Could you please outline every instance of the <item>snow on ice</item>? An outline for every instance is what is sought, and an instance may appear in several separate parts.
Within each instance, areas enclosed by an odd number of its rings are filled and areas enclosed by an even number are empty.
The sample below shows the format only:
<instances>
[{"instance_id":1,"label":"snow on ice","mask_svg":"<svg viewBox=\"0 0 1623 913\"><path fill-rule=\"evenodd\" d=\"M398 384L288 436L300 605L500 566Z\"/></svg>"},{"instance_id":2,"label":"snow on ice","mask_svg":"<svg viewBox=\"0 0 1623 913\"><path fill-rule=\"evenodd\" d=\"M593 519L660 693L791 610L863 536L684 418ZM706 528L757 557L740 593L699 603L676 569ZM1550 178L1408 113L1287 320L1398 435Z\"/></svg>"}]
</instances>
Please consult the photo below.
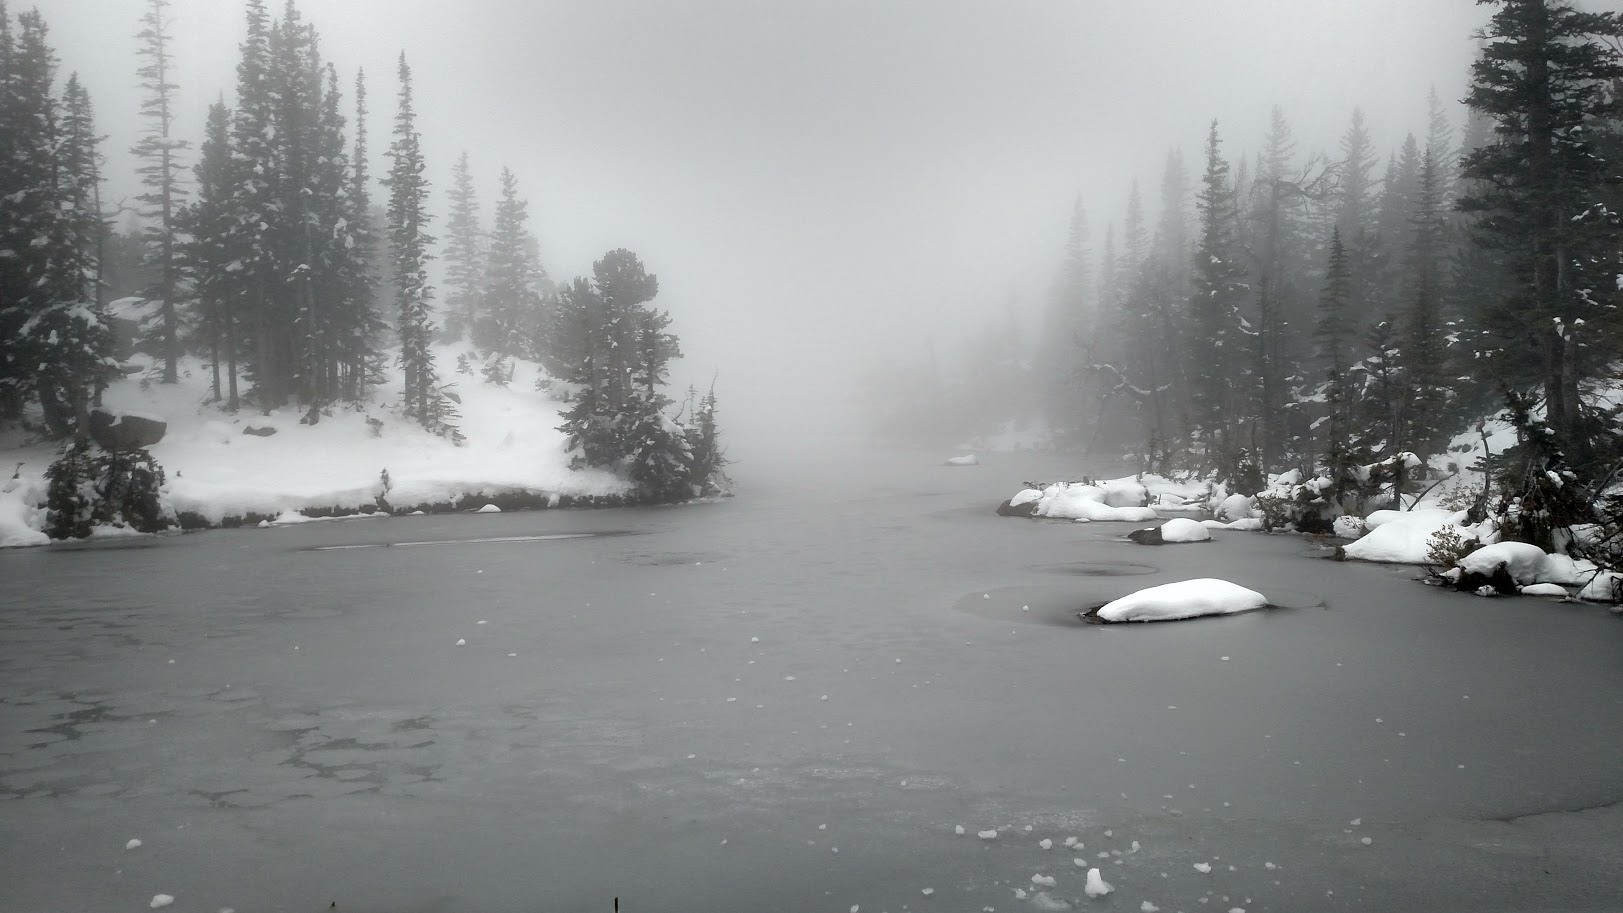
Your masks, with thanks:
<instances>
[{"instance_id":1,"label":"snow on ice","mask_svg":"<svg viewBox=\"0 0 1623 913\"><path fill-rule=\"evenodd\" d=\"M1103 879L1098 868L1090 868L1087 874L1084 892L1089 897L1097 897L1105 895L1113 891L1113 886Z\"/></svg>"},{"instance_id":2,"label":"snow on ice","mask_svg":"<svg viewBox=\"0 0 1623 913\"><path fill-rule=\"evenodd\" d=\"M1209 541L1211 537L1209 529L1200 522L1186 518L1173 518L1167 520L1161 525L1160 530L1163 541L1170 543L1181 543Z\"/></svg>"},{"instance_id":3,"label":"snow on ice","mask_svg":"<svg viewBox=\"0 0 1623 913\"><path fill-rule=\"evenodd\" d=\"M1209 615L1229 614L1262 608L1267 605L1267 598L1261 594L1225 580L1213 578L1199 578L1146 588L1117 599L1098 609L1095 615L1104 620L1114 622L1141 622L1177 620Z\"/></svg>"}]
</instances>

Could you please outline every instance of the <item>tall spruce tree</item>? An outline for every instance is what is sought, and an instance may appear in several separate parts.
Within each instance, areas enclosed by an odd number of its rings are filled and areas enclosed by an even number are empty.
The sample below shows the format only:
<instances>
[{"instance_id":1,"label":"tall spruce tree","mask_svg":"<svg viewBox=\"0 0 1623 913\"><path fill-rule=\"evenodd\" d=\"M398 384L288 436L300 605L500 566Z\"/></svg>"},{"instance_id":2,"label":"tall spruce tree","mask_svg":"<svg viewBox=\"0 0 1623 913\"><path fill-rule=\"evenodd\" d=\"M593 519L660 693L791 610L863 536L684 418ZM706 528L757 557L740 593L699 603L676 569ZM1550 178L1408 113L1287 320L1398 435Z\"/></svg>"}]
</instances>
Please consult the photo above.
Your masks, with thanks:
<instances>
[{"instance_id":1,"label":"tall spruce tree","mask_svg":"<svg viewBox=\"0 0 1623 913\"><path fill-rule=\"evenodd\" d=\"M1218 121L1211 122L1205 148L1205 166L1195 204L1198 222L1188 313L1188 352L1191 415L1194 431L1205 448L1207 465L1219 468L1232 467L1238 456L1243 389L1238 386L1245 348L1239 313L1249 289L1239 231L1236 189L1230 178L1230 164L1222 157Z\"/></svg>"},{"instance_id":2,"label":"tall spruce tree","mask_svg":"<svg viewBox=\"0 0 1623 913\"><path fill-rule=\"evenodd\" d=\"M1407 388L1406 427L1402 435L1409 449L1422 453L1432 453L1446 441L1450 425L1448 414L1451 388L1446 362L1449 354L1444 335L1447 329L1442 312L1445 299L1445 214L1441 197L1443 168L1435 149L1429 146L1423 155L1420 178L1414 196L1405 280L1409 291L1401 334L1403 376Z\"/></svg>"},{"instance_id":3,"label":"tall spruce tree","mask_svg":"<svg viewBox=\"0 0 1623 913\"><path fill-rule=\"evenodd\" d=\"M192 204L181 211L178 223L188 237L180 252L191 283L200 318L200 346L209 359L211 374L211 394L214 402L224 402L228 410L234 412L240 407L238 363L242 338L239 320L244 293L233 266L240 261L231 241L238 236L233 230L235 183L230 134L231 115L223 101L210 105L198 162L195 167L196 195Z\"/></svg>"},{"instance_id":4,"label":"tall spruce tree","mask_svg":"<svg viewBox=\"0 0 1623 913\"><path fill-rule=\"evenodd\" d=\"M1464 171L1470 187L1461 207L1478 215L1478 237L1504 254L1517 283L1486 315L1501 343L1499 364L1509 384L1536 382L1543 388L1548 425L1559 447L1587 471L1601 430L1596 411L1584 408L1580 385L1616 357L1616 310L1587 291L1615 286L1616 279L1593 268L1597 262L1616 261L1618 220L1596 212L1602 185L1617 167L1602 158L1591 134L1617 114L1608 93L1623 76L1623 55L1616 42L1623 33L1623 12L1583 12L1563 0L1482 0L1496 10L1478 36L1481 46L1466 104L1494 121L1494 139L1469 153Z\"/></svg>"},{"instance_id":5,"label":"tall spruce tree","mask_svg":"<svg viewBox=\"0 0 1623 913\"><path fill-rule=\"evenodd\" d=\"M480 220L479 205L467 151L462 151L455 165L448 193L447 242L442 258L445 262L446 296L445 334L452 342L471 332L476 322L479 304L485 286L484 271L486 252L486 239Z\"/></svg>"},{"instance_id":6,"label":"tall spruce tree","mask_svg":"<svg viewBox=\"0 0 1623 913\"><path fill-rule=\"evenodd\" d=\"M175 112L175 96L179 87L174 83L170 44L169 0L147 0L147 10L140 20L142 28L136 36L140 44L136 52L144 61L137 72L143 94L140 111L148 126L131 152L142 162L137 170L147 191L138 197L146 223L142 234L155 268L157 283L147 294L159 300L158 323L148 338L163 361L162 383L177 383L177 361L182 353L178 307L181 268L177 226L177 217L186 193L181 181L182 163L179 156L190 144L171 135Z\"/></svg>"},{"instance_id":7,"label":"tall spruce tree","mask_svg":"<svg viewBox=\"0 0 1623 913\"><path fill-rule=\"evenodd\" d=\"M431 317L432 290L427 274L428 246L435 240L426 232L430 217L426 207L427 183L419 133L416 129L411 70L403 52L398 62L399 94L393 141L387 154L392 160L390 172L384 183L390 191L388 208L389 234L401 346L400 361L404 374L403 407L405 414L432 432L460 440L460 433L455 427L453 413L439 385L431 347L434 329Z\"/></svg>"},{"instance_id":8,"label":"tall spruce tree","mask_svg":"<svg viewBox=\"0 0 1623 913\"><path fill-rule=\"evenodd\" d=\"M237 106L233 111L230 185L232 189L230 233L223 243L239 258L234 274L240 286L238 322L246 341L247 372L254 379L256 398L264 411L280 405L286 398L282 372L277 369L272 333L281 316L275 302L279 271L287 265L278 261L272 232L283 222L278 191L280 164L277 159L274 86L272 82L270 51L270 21L263 0L247 0L245 15L247 29L237 69Z\"/></svg>"},{"instance_id":9,"label":"tall spruce tree","mask_svg":"<svg viewBox=\"0 0 1623 913\"><path fill-rule=\"evenodd\" d=\"M1347 378L1348 362L1357 327L1356 316L1352 310L1352 279L1348 253L1342 241L1340 226L1334 226L1332 232L1324 283L1319 302L1318 320L1313 333L1319 359L1325 370L1327 413L1327 449L1332 466L1347 446L1348 424L1346 413L1348 395Z\"/></svg>"},{"instance_id":10,"label":"tall spruce tree","mask_svg":"<svg viewBox=\"0 0 1623 913\"><path fill-rule=\"evenodd\" d=\"M516 178L510 169L503 168L501 176L501 195L496 208L484 283L479 295L477 307L473 309L472 340L481 350L501 358L524 354L526 349L524 336L542 302L535 288L538 266L533 263L526 243L527 202L518 195Z\"/></svg>"}]
</instances>

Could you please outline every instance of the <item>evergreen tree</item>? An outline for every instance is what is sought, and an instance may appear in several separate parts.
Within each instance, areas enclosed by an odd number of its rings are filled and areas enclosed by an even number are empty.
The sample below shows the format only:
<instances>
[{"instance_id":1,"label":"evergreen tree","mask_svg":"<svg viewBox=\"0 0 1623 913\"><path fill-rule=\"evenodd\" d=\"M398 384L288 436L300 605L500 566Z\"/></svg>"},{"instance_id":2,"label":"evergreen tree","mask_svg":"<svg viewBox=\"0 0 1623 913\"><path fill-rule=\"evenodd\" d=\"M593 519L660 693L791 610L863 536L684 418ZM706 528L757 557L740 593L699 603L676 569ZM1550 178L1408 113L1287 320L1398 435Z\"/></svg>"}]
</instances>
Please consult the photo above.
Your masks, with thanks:
<instances>
[{"instance_id":1,"label":"evergreen tree","mask_svg":"<svg viewBox=\"0 0 1623 913\"><path fill-rule=\"evenodd\" d=\"M1409 294L1402 332L1403 374L1407 388L1406 427L1402 435L1409 449L1422 453L1432 453L1447 441L1449 388L1444 320L1441 311L1444 298L1444 212L1441 199L1441 162L1430 146L1423 155L1421 173L1414 200L1406 277Z\"/></svg>"},{"instance_id":2,"label":"evergreen tree","mask_svg":"<svg viewBox=\"0 0 1623 913\"><path fill-rule=\"evenodd\" d=\"M525 333L535 312L541 308L541 300L535 289L537 269L526 246L527 202L518 196L516 176L505 167L501 176L501 197L497 205L493 232L491 236L487 272L477 308L473 311L472 340L481 350L504 357L523 354Z\"/></svg>"},{"instance_id":3,"label":"evergreen tree","mask_svg":"<svg viewBox=\"0 0 1623 913\"><path fill-rule=\"evenodd\" d=\"M273 299L278 273L285 266L277 260L272 234L282 221L278 187L279 166L274 139L277 131L269 45L270 26L264 0L247 0L245 15L247 28L237 69L237 107L233 110L230 182L232 190L230 229L223 243L237 258L233 272L241 288L237 324L244 333L248 358L245 372L254 379L260 406L267 410L285 402L283 373L277 369L271 328L280 318Z\"/></svg>"},{"instance_id":4,"label":"evergreen tree","mask_svg":"<svg viewBox=\"0 0 1623 913\"><path fill-rule=\"evenodd\" d=\"M1494 120L1494 140L1469 153L1464 176L1473 182L1462 208L1479 215L1478 237L1503 253L1517 283L1486 315L1503 342L1500 365L1511 385L1536 378L1543 388L1549 429L1578 465L1588 466L1600 428L1580 400L1581 383L1616 357L1615 310L1588 290L1615 287L1615 268L1608 276L1593 265L1615 260L1618 243L1617 217L1595 211L1603 183L1617 172L1601 156L1591 135L1617 114L1608 93L1623 76L1623 58L1616 41L1623 33L1623 12L1582 12L1563 0L1485 0L1497 9L1479 36L1482 45L1466 104Z\"/></svg>"},{"instance_id":5,"label":"evergreen tree","mask_svg":"<svg viewBox=\"0 0 1623 913\"><path fill-rule=\"evenodd\" d=\"M1088 328L1093 324L1089 291L1090 272L1087 217L1079 196L1073 204L1062 264L1051 289L1045 314L1042 348L1039 354L1045 413L1050 428L1058 438L1074 440L1082 427L1081 366L1089 356Z\"/></svg>"},{"instance_id":6,"label":"evergreen tree","mask_svg":"<svg viewBox=\"0 0 1623 913\"><path fill-rule=\"evenodd\" d=\"M355 125L348 184L344 199L346 205L344 219L349 249L344 280L352 311L341 333L342 347L340 356L343 366L345 397L356 402L365 401L369 387L377 383L383 368L382 354L376 343L386 330L388 322L380 311L377 259L381 254L371 201L367 120L367 94L364 71L358 71L355 80Z\"/></svg>"},{"instance_id":7,"label":"evergreen tree","mask_svg":"<svg viewBox=\"0 0 1623 913\"><path fill-rule=\"evenodd\" d=\"M1249 288L1240 245L1236 190L1230 180L1230 164L1222 157L1218 123L1212 120L1206 144L1206 163L1196 201L1199 230L1194 259L1189 310L1188 354L1191 413L1195 432L1205 446L1208 463L1221 467L1232 467L1239 449L1240 406L1243 390L1239 387L1244 348L1239 313Z\"/></svg>"},{"instance_id":8,"label":"evergreen tree","mask_svg":"<svg viewBox=\"0 0 1623 913\"><path fill-rule=\"evenodd\" d=\"M477 309L485 287L484 270L486 251L485 235L480 222L479 207L467 151L463 151L456 162L448 195L447 244L443 254L447 289L445 335L452 342L471 332L477 320Z\"/></svg>"},{"instance_id":9,"label":"evergreen tree","mask_svg":"<svg viewBox=\"0 0 1623 913\"><path fill-rule=\"evenodd\" d=\"M1335 225L1332 229L1330 249L1323 290L1320 297L1318 322L1313 333L1319 359L1325 367L1325 394L1327 409L1329 463L1333 466L1347 447L1348 424L1345 412L1348 397L1347 374L1350 347L1356 328L1356 318L1352 310L1352 281L1348 254L1342 240L1340 227Z\"/></svg>"},{"instance_id":10,"label":"evergreen tree","mask_svg":"<svg viewBox=\"0 0 1623 913\"><path fill-rule=\"evenodd\" d=\"M180 251L199 311L201 344L210 362L212 399L234 412L239 408L238 365L242 337L239 318L244 294L232 265L238 262L238 252L232 247L235 191L230 132L230 114L222 100L209 108L199 159L195 167L196 189L195 203L181 211L178 222L188 239Z\"/></svg>"},{"instance_id":11,"label":"evergreen tree","mask_svg":"<svg viewBox=\"0 0 1623 913\"><path fill-rule=\"evenodd\" d=\"M711 388L693 410L694 418L686 430L690 466L689 483L693 492L702 497L722 494L726 480L724 469L727 462L716 419L717 400L713 382ZM693 398L694 391L690 388L689 399Z\"/></svg>"},{"instance_id":12,"label":"evergreen tree","mask_svg":"<svg viewBox=\"0 0 1623 913\"><path fill-rule=\"evenodd\" d=\"M150 339L163 361L162 383L177 383L177 360L182 352L177 304L179 299L180 259L177 235L177 216L186 192L181 183L180 153L190 144L171 136L177 87L172 81L168 8L170 0L147 0L148 9L141 19L142 28L136 37L141 43L136 53L145 60L138 72L144 97L139 111L149 126L131 152L142 162L137 171L148 191L139 196L147 223L143 235L156 266L157 285L146 294L159 299L158 326Z\"/></svg>"},{"instance_id":13,"label":"evergreen tree","mask_svg":"<svg viewBox=\"0 0 1623 913\"><path fill-rule=\"evenodd\" d=\"M433 291L428 282L427 263L431 256L426 249L434 239L425 232L430 219L426 207L427 184L419 136L415 126L411 71L402 52L398 61L399 103L392 142L388 156L393 160L389 175L384 182L390 192L388 211L390 240L401 346L400 362L405 372L403 403L404 413L436 433L455 432L449 423L441 420L445 410L430 345L433 335L430 306Z\"/></svg>"}]
</instances>

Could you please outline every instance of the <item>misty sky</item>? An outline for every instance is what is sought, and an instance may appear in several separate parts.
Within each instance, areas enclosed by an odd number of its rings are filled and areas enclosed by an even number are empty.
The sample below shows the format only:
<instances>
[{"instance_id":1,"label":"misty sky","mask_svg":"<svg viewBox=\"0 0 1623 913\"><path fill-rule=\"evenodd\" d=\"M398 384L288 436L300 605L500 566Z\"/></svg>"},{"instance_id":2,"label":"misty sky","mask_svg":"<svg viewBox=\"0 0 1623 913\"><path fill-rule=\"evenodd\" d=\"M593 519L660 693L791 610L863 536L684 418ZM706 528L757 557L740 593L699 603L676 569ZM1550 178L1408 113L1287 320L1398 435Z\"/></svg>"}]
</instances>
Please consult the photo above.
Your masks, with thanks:
<instances>
[{"instance_id":1,"label":"misty sky","mask_svg":"<svg viewBox=\"0 0 1623 913\"><path fill-rule=\"evenodd\" d=\"M1353 106L1364 106L1382 153L1425 127L1425 92L1460 99L1484 11L1472 0L791 0L569 0L301 0L299 8L321 30L323 51L349 77L363 65L370 79L374 152L382 152L393 114L395 55L405 49L416 73L420 119L441 226L450 167L462 148L471 154L488 220L503 164L518 174L548 270L556 279L582 273L608 248L630 247L656 272L688 356L677 381L721 375L718 391L733 423L766 424L768 404L782 399L797 408L850 397L849 369L863 360L917 358L932 335L947 352L968 329L999 318L1012 285L1035 318L1058 260L1073 196L1084 195L1098 249L1107 219L1119 220L1132 178L1141 180L1151 207L1166 151L1179 146L1195 176L1208 119L1220 118L1229 156L1256 151L1274 103L1287 110L1303 152L1333 152ZM126 151L137 135L134 43L140 0L39 0L66 71L79 70L97 105L113 198L136 193ZM183 135L197 139L207 103L231 93L243 12L237 0L173 0Z\"/></svg>"}]
</instances>

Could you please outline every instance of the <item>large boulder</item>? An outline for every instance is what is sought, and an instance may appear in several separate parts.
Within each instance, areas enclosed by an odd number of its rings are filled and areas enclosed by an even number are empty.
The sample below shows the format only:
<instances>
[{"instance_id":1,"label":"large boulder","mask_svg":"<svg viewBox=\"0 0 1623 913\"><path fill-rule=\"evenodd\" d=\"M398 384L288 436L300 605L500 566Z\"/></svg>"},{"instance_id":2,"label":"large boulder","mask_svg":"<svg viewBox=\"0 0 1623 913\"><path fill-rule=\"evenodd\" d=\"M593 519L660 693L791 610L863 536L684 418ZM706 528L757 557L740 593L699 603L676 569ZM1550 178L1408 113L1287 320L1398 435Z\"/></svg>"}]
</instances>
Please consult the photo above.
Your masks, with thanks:
<instances>
[{"instance_id":1,"label":"large boulder","mask_svg":"<svg viewBox=\"0 0 1623 913\"><path fill-rule=\"evenodd\" d=\"M97 407L90 412L90 437L104 450L110 452L144 449L160 442L166 434L167 426L166 422L154 416L131 413L118 414Z\"/></svg>"},{"instance_id":2,"label":"large boulder","mask_svg":"<svg viewBox=\"0 0 1623 913\"><path fill-rule=\"evenodd\" d=\"M1039 501L1031 500L1016 504L1013 498L1000 503L996 512L1000 516L1030 518L1034 516Z\"/></svg>"}]
</instances>

